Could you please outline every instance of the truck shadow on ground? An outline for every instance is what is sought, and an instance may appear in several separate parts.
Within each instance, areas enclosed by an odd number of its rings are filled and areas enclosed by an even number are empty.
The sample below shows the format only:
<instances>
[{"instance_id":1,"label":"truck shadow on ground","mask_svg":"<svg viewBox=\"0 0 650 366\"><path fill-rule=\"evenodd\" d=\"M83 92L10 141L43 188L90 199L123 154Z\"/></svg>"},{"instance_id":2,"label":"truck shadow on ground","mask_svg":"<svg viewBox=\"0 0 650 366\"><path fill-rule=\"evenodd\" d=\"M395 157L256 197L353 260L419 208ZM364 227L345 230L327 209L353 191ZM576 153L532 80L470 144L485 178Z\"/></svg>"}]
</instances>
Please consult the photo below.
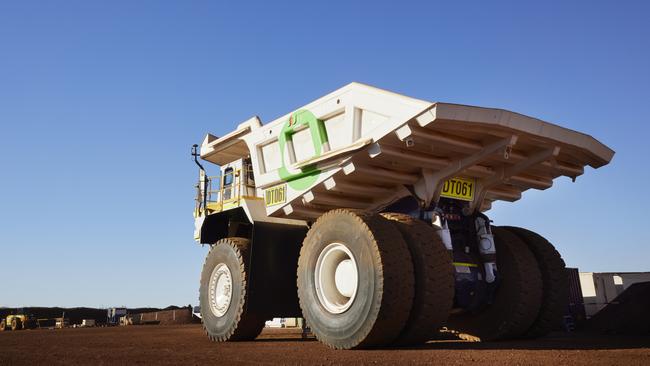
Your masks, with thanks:
<instances>
[{"instance_id":1,"label":"truck shadow on ground","mask_svg":"<svg viewBox=\"0 0 650 366\"><path fill-rule=\"evenodd\" d=\"M546 337L538 339L509 341L477 342L471 342L460 340L444 340L432 341L424 345L411 347L398 347L402 349L422 350L426 349L435 350L506 350L510 349L517 350L595 350L618 349L629 349L650 348L650 335L644 336L639 336L613 335L584 333L582 334L574 334L559 336Z\"/></svg>"},{"instance_id":2,"label":"truck shadow on ground","mask_svg":"<svg viewBox=\"0 0 650 366\"><path fill-rule=\"evenodd\" d=\"M461 339L451 336L431 341L423 345L415 346L395 346L371 348L371 350L473 350L596 350L633 349L650 348L650 335L631 335L609 334L580 331L571 333L554 332L548 336L536 339L482 342L474 342ZM276 342L319 342L312 334L304 338L295 330L278 329L265 331L262 336L253 342L269 343Z\"/></svg>"}]
</instances>

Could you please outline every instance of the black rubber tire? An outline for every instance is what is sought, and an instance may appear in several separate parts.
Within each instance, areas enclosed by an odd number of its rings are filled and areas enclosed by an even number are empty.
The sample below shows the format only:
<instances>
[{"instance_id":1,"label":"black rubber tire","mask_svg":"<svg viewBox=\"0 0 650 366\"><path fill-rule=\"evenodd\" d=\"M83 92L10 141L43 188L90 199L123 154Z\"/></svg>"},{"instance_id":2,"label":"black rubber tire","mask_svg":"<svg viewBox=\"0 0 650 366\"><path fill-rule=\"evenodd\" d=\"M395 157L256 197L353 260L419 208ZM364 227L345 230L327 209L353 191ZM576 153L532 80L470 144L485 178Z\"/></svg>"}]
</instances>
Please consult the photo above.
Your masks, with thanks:
<instances>
[{"instance_id":1,"label":"black rubber tire","mask_svg":"<svg viewBox=\"0 0 650 366\"><path fill-rule=\"evenodd\" d=\"M495 240L498 270L500 282L495 294L493 303L487 306L476 313L463 313L450 316L448 325L450 329L476 337L483 341L521 338L534 321L539 311L542 297L542 279L535 258L525 243L516 236L508 231L497 227L491 227Z\"/></svg>"},{"instance_id":2,"label":"black rubber tire","mask_svg":"<svg viewBox=\"0 0 650 366\"><path fill-rule=\"evenodd\" d=\"M313 333L321 342L332 348L339 349L366 348L387 345L394 341L400 334L408 318L412 305L414 289L413 271L411 257L407 245L399 232L391 222L378 215L362 214L342 209L338 209L323 214L309 230L302 246L299 260L297 277L299 301L303 314ZM352 252L358 268L358 286L356 296L350 308L339 314L330 313L321 304L316 291L314 272L319 255L326 246L334 242L343 243Z\"/></svg>"},{"instance_id":3,"label":"black rubber tire","mask_svg":"<svg viewBox=\"0 0 650 366\"><path fill-rule=\"evenodd\" d=\"M14 318L11 323L11 329L12 331L21 330L23 329L22 325L22 321L18 318Z\"/></svg>"},{"instance_id":4,"label":"black rubber tire","mask_svg":"<svg viewBox=\"0 0 650 366\"><path fill-rule=\"evenodd\" d=\"M4 331L7 330L6 320L2 319L4 320L0 321L0 331Z\"/></svg>"},{"instance_id":5,"label":"black rubber tire","mask_svg":"<svg viewBox=\"0 0 650 366\"><path fill-rule=\"evenodd\" d=\"M507 230L518 236L520 239L526 243L536 259L542 276L543 290L542 301L539 313L535 321L524 336L530 338L534 338L546 335L555 328L560 327L568 302L568 280L565 263L561 256L552 244L543 237L536 233L520 227L502 226L502 228Z\"/></svg>"},{"instance_id":6,"label":"black rubber tire","mask_svg":"<svg viewBox=\"0 0 650 366\"><path fill-rule=\"evenodd\" d=\"M408 321L395 343L399 345L413 345L425 343L438 335L440 329L446 321L453 305L454 291L454 275L451 255L440 238L435 228L417 219L405 214L397 213L381 213L382 216L392 221L402 235L410 250L414 270L415 286L414 300Z\"/></svg>"},{"instance_id":7,"label":"black rubber tire","mask_svg":"<svg viewBox=\"0 0 650 366\"><path fill-rule=\"evenodd\" d=\"M249 240L244 238L233 237L221 239L212 247L206 257L201 276L199 296L203 327L210 339L217 342L232 341L240 341L253 340L259 335L265 324L264 317L246 310L246 303L248 299L247 286L247 280L249 276L248 264L249 254ZM232 298L228 309L224 315L219 317L211 310L209 296L209 282L213 271L219 263L224 263L230 271L232 278Z\"/></svg>"}]
</instances>

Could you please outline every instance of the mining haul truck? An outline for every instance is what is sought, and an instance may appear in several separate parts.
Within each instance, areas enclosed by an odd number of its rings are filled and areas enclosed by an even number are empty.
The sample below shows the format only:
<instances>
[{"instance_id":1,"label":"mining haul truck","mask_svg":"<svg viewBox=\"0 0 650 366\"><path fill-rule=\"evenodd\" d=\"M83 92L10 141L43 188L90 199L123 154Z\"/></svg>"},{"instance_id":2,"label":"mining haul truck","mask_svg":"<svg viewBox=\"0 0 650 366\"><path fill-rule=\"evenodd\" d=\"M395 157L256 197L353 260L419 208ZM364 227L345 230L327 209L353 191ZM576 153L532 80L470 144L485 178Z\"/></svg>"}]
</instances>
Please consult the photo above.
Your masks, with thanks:
<instances>
[{"instance_id":1,"label":"mining haul truck","mask_svg":"<svg viewBox=\"0 0 650 366\"><path fill-rule=\"evenodd\" d=\"M16 314L7 315L6 317L0 320L0 331L10 330L14 331L26 329L33 329L38 326L37 321L32 314L30 314L21 308L16 310Z\"/></svg>"},{"instance_id":2,"label":"mining haul truck","mask_svg":"<svg viewBox=\"0 0 650 366\"><path fill-rule=\"evenodd\" d=\"M192 152L199 171L195 212L195 240L210 247L202 269L199 292L203 326L210 339L218 341L253 340L272 317L303 317L314 335L330 348L345 349L424 343L438 335L442 327L486 341L543 336L561 321L568 297L564 261L551 243L536 233L521 227L495 226L486 214L495 200L516 202L527 189L547 190L560 175L576 180L587 165L596 168L609 164L614 152L591 136L507 110L419 100L354 82L265 125L256 116L238 125L236 130L218 138L210 134ZM206 173L202 161L219 165L221 175L211 176Z\"/></svg>"}]
</instances>

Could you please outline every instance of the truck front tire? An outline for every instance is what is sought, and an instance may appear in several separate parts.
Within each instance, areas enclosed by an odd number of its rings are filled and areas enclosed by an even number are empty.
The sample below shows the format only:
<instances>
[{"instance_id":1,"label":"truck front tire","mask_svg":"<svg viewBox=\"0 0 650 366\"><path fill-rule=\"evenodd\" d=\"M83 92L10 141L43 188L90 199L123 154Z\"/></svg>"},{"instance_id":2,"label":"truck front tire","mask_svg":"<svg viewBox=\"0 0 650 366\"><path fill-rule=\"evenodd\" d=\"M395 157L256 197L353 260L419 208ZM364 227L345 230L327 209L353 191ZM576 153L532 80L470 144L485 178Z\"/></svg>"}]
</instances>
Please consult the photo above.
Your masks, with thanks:
<instances>
[{"instance_id":1,"label":"truck front tire","mask_svg":"<svg viewBox=\"0 0 650 366\"><path fill-rule=\"evenodd\" d=\"M250 275L249 262L249 239L233 237L219 240L211 249L207 255L201 276L200 289L200 303L203 327L210 339L214 341L233 341L252 340L258 336L265 324L265 320L263 316L247 310L248 295L247 282Z\"/></svg>"},{"instance_id":2,"label":"truck front tire","mask_svg":"<svg viewBox=\"0 0 650 366\"><path fill-rule=\"evenodd\" d=\"M308 232L301 249L297 279L299 300L303 315L315 336L323 343L334 349L363 348L390 344L400 335L411 310L414 293L414 281L411 257L408 248L399 231L386 219L378 215L360 214L338 208L322 215Z\"/></svg>"}]
</instances>

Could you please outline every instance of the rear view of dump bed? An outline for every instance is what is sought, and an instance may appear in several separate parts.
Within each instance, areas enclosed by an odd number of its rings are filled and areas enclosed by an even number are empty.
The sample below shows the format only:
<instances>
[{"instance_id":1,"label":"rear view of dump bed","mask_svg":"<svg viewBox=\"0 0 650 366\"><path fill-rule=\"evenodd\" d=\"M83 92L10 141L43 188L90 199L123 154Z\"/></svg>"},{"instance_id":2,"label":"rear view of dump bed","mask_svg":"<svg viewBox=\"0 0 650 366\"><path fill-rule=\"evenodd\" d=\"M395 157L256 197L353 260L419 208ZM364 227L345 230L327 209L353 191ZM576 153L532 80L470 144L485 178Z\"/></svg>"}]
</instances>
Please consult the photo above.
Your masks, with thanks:
<instances>
[{"instance_id":1,"label":"rear view of dump bed","mask_svg":"<svg viewBox=\"0 0 650 366\"><path fill-rule=\"evenodd\" d=\"M375 212L413 191L426 203L436 200L444 189L445 182L453 177L464 178L466 194L463 199L472 200L472 207L487 211L494 200L517 201L526 189L546 189L552 186L554 179L560 176L576 177L582 174L585 166L599 167L608 163L614 154L612 150L590 136L524 115L504 110L444 103L431 103L356 83L352 83L266 125L254 118L240 125L237 130L219 139L208 134L201 147L201 158L220 165L239 158L251 156L258 197L267 197L266 212L268 216L310 220L335 207L347 207Z\"/></svg>"},{"instance_id":2,"label":"rear view of dump bed","mask_svg":"<svg viewBox=\"0 0 650 366\"><path fill-rule=\"evenodd\" d=\"M220 138L207 134L198 153L196 144L192 153L200 170L195 212L195 240L210 246L201 276L200 298L203 325L210 338L216 341L255 339L268 319L275 317L303 317L321 342L338 349L420 344L437 336L440 326L484 340L540 337L553 329L562 318L568 296L565 263L552 244L538 234L520 227L493 226L485 213L496 200L517 201L527 189L548 189L559 176L578 177L588 165L596 169L610 162L615 152L590 136L507 110L422 101L354 82L263 126L257 116L239 125L236 130ZM197 157L220 166L221 176L209 177Z\"/></svg>"}]
</instances>

